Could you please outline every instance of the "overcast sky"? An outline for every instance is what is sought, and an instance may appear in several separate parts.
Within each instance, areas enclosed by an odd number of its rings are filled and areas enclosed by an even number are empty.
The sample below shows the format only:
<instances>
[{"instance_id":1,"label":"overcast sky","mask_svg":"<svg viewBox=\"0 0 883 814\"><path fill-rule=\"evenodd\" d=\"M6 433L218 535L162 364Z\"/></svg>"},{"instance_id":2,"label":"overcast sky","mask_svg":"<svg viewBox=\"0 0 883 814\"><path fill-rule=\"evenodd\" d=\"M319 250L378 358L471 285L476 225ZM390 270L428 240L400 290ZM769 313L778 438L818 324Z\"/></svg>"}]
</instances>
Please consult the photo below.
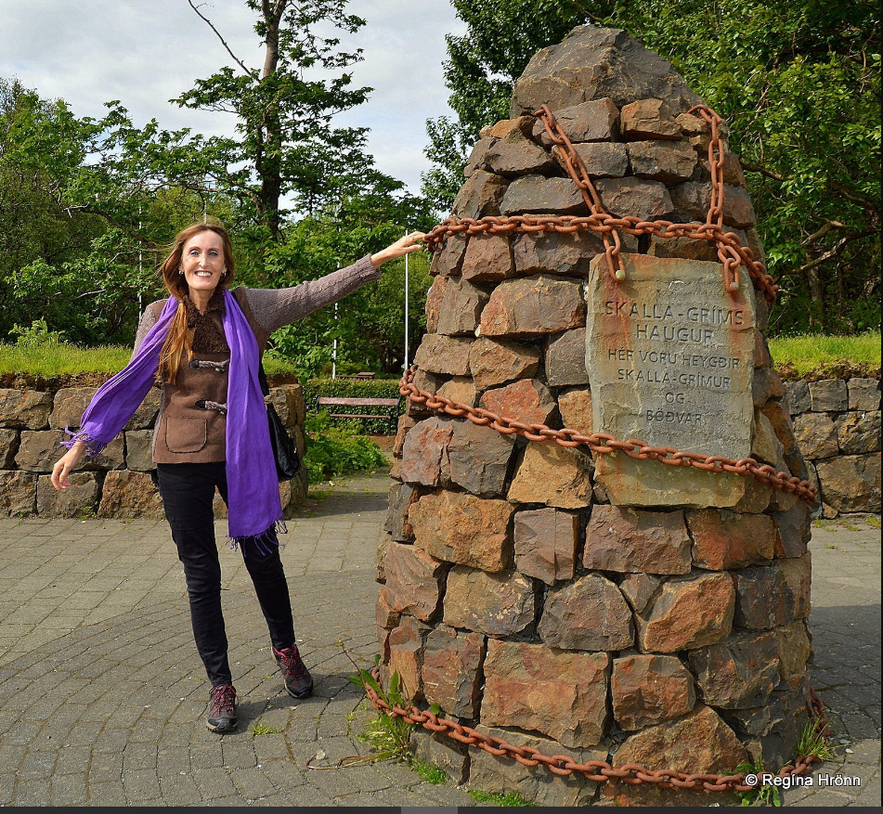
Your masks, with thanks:
<instances>
[{"instance_id":1,"label":"overcast sky","mask_svg":"<svg viewBox=\"0 0 883 814\"><path fill-rule=\"evenodd\" d=\"M185 0L0 0L0 77L15 77L45 98L64 98L77 116L102 116L106 101L119 100L139 125L155 117L164 129L188 128L206 135L232 133L232 123L227 115L180 109L167 101L191 87L195 79L206 77L225 64L237 67L214 32L196 15ZM340 117L339 124L370 127L369 148L381 170L405 182L411 192L419 193L420 173L430 168L424 156L426 119L450 113L441 67L446 55L444 34L464 32L448 0L350 0L348 10L368 21L356 35L343 35L342 48L363 48L364 61L352 67L354 85L374 87L368 103ZM200 9L213 23L244 64L260 69L264 52L252 27L255 18L242 0L208 0Z\"/></svg>"}]
</instances>

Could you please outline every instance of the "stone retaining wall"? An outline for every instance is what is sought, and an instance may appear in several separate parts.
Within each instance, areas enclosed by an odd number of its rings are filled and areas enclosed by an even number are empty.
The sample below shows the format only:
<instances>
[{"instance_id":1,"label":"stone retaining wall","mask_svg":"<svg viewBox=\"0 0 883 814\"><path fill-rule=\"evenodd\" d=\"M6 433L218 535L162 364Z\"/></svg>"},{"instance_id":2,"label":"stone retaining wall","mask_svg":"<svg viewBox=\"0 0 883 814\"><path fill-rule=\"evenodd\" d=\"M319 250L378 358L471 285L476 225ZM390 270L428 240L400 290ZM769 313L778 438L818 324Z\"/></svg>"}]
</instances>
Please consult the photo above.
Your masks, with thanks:
<instances>
[{"instance_id":1,"label":"stone retaining wall","mask_svg":"<svg viewBox=\"0 0 883 814\"><path fill-rule=\"evenodd\" d=\"M808 467L810 480L821 491L815 514L830 518L849 513L879 513L881 509L881 396L879 379L867 378L819 380L814 382L798 381L787 383L787 403L793 422L795 435Z\"/></svg>"},{"instance_id":2,"label":"stone retaining wall","mask_svg":"<svg viewBox=\"0 0 883 814\"><path fill-rule=\"evenodd\" d=\"M160 389L153 388L126 427L98 457L85 459L71 477L71 488L57 493L50 483L51 468L65 450L60 444L66 427L76 428L97 387L72 387L49 391L22 389L0 389L0 517L37 516L51 518L94 516L110 518L163 517L161 499L150 474L155 468L151 455L153 427L159 410ZM300 383L271 388L271 400L300 450L304 449L304 431L305 407ZM302 471L297 479L279 484L286 518L306 497L306 473ZM216 495L216 516L225 517L225 506Z\"/></svg>"}]
</instances>

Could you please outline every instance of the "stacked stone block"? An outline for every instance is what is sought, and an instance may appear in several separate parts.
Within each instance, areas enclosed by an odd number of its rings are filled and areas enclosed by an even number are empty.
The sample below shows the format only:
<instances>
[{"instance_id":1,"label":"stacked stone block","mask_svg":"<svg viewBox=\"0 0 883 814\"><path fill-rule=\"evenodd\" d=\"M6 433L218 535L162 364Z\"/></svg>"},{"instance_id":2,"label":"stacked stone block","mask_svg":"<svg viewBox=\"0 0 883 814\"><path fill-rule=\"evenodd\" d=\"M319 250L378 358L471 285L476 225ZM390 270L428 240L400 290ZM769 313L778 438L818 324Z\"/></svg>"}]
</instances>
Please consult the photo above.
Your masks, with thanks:
<instances>
[{"instance_id":1,"label":"stacked stone block","mask_svg":"<svg viewBox=\"0 0 883 814\"><path fill-rule=\"evenodd\" d=\"M612 504L586 452L509 436L458 417L433 414L411 401L396 438L388 518L378 550L378 626L385 678L397 671L413 700L514 744L529 743L546 753L679 770L726 773L761 751L768 767L788 762L806 717L810 564L808 549L810 508L793 496L749 480L736 507L694 506L647 508ZM706 124L685 111L699 101L668 65L622 33L586 27L536 56L515 88L512 118L485 129L473 150L453 213L461 217L521 214L590 214L530 111L546 101L583 158L608 212L704 223L710 189ZM519 420L593 431L593 408L586 363L586 280L591 259L604 250L597 234L577 233L454 235L433 259L427 307L428 332L415 355L419 388ZM517 789L530 799L548 805L585 804L597 794L596 784L577 775L565 778L425 733L415 736L419 753L476 787L491 791ZM807 475L765 341L767 304L758 296L752 454L781 470ZM735 157L727 158L725 223L756 249L754 216ZM624 251L711 261L717 256L710 242L624 237ZM629 791L631 801L660 801L643 787Z\"/></svg>"},{"instance_id":2,"label":"stacked stone block","mask_svg":"<svg viewBox=\"0 0 883 814\"><path fill-rule=\"evenodd\" d=\"M788 383L785 403L793 421L796 440L806 459L811 481L819 488L820 497L816 512L830 519L842 514L881 512L880 380L871 378L854 377L847 379L827 379L809 382L801 380Z\"/></svg>"},{"instance_id":3,"label":"stacked stone block","mask_svg":"<svg viewBox=\"0 0 883 814\"><path fill-rule=\"evenodd\" d=\"M160 389L153 388L124 429L98 457L86 457L70 477L71 487L58 493L51 484L50 474L55 463L65 451L60 442L67 437L65 428L76 428L97 387L70 387L51 391L0 388L0 517L36 516L54 518L94 516L110 518L164 517L162 503L150 473L156 469L151 456L153 428L160 407ZM300 449L304 449L303 431L305 408L300 384L271 388L271 401ZM287 518L306 496L306 479L303 471L298 478L280 484L280 491ZM218 509L224 507L218 496Z\"/></svg>"}]
</instances>

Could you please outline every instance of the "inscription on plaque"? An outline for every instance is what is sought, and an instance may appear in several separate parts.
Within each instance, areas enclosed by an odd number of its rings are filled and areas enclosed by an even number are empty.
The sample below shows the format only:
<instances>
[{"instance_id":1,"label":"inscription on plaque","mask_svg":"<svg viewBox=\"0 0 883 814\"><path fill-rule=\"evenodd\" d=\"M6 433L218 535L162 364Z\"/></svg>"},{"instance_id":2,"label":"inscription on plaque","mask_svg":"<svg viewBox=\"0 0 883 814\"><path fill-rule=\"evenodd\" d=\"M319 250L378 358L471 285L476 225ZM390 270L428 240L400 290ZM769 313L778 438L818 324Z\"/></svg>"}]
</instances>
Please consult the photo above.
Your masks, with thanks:
<instances>
[{"instance_id":1,"label":"inscription on plaque","mask_svg":"<svg viewBox=\"0 0 883 814\"><path fill-rule=\"evenodd\" d=\"M623 254L626 281L618 284L611 280L602 254L591 263L588 301L586 362L592 391L595 428L623 440L638 439L651 445L739 459L750 455L753 417L752 383L754 366L755 318L753 287L744 274L741 289L733 295L725 290L719 263ZM636 505L735 505L744 490L733 478L655 462L635 461L619 453L600 456L598 476L614 502Z\"/></svg>"}]
</instances>

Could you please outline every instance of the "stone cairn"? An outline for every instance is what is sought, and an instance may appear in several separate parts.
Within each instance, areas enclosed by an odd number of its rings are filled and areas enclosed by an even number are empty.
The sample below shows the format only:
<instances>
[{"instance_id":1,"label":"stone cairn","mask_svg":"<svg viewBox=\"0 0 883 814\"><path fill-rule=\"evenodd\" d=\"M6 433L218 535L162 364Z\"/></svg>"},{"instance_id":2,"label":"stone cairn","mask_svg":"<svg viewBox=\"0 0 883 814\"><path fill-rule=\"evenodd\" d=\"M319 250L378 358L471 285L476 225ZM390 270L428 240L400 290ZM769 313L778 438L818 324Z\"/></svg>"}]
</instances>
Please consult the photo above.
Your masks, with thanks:
<instances>
[{"instance_id":1,"label":"stone cairn","mask_svg":"<svg viewBox=\"0 0 883 814\"><path fill-rule=\"evenodd\" d=\"M809 504L754 479L608 455L534 442L431 409L411 399L396 438L388 517L378 551L378 622L383 687L396 671L409 700L516 746L530 745L546 755L724 775L761 755L768 770L789 762L808 716L810 639L806 621L810 609ZM432 260L426 334L415 357L419 389L521 421L637 439L701 453L753 458L806 478L805 467L766 344L767 304L745 273L736 295L726 289L713 242L622 235L626 280L618 285L607 271L598 233L452 234ZM589 215L580 192L564 172L534 111L546 103L581 156L609 214L704 224L710 199L709 125L686 111L701 101L667 63L621 31L585 26L534 56L514 90L510 119L483 130L469 161L453 215L462 218L520 214ZM456 780L486 791L519 790L526 799L549 805L585 804L615 794L630 802L672 803L680 792L695 803L700 792L595 782L576 772L566 777L420 729L412 737L419 756L446 769ZM762 257L739 160L726 154L724 225Z\"/></svg>"}]
</instances>

